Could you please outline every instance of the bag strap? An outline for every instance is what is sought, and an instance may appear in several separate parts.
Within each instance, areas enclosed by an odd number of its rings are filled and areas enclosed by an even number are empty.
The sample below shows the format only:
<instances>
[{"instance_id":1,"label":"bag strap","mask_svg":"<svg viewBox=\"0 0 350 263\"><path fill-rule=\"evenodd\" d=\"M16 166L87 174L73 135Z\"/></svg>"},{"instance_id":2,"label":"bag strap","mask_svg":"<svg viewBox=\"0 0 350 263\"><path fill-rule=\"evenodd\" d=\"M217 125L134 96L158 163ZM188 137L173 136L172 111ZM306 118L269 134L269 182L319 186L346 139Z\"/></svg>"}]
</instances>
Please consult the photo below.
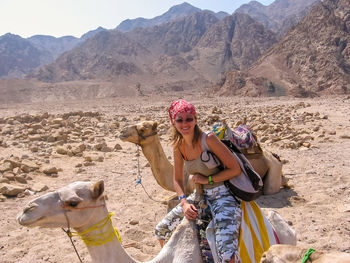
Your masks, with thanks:
<instances>
[{"instance_id":1,"label":"bag strap","mask_svg":"<svg viewBox=\"0 0 350 263\"><path fill-rule=\"evenodd\" d=\"M208 145L207 144L206 140L207 136L210 132L203 132L202 135L201 140L201 144L202 152L205 151L210 151L210 149Z\"/></svg>"}]
</instances>

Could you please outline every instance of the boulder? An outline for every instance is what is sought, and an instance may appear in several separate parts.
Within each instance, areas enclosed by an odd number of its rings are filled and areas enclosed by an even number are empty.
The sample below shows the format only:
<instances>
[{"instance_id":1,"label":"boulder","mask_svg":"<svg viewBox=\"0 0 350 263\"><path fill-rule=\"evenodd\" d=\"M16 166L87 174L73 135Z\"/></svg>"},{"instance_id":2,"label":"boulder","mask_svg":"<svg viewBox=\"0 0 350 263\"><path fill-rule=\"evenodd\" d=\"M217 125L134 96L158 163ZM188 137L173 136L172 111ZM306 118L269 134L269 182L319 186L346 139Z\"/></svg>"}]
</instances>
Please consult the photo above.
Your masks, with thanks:
<instances>
[{"instance_id":1,"label":"boulder","mask_svg":"<svg viewBox=\"0 0 350 263\"><path fill-rule=\"evenodd\" d=\"M21 186L19 186L11 184L2 183L1 185L0 183L0 194L2 194L6 196L17 196L19 194L23 192L27 189L27 187Z\"/></svg>"},{"instance_id":2,"label":"boulder","mask_svg":"<svg viewBox=\"0 0 350 263\"><path fill-rule=\"evenodd\" d=\"M4 173L4 172L8 171L12 171L13 167L14 168L12 164L13 163L7 162L3 162L5 163L0 164L0 172Z\"/></svg>"}]
</instances>

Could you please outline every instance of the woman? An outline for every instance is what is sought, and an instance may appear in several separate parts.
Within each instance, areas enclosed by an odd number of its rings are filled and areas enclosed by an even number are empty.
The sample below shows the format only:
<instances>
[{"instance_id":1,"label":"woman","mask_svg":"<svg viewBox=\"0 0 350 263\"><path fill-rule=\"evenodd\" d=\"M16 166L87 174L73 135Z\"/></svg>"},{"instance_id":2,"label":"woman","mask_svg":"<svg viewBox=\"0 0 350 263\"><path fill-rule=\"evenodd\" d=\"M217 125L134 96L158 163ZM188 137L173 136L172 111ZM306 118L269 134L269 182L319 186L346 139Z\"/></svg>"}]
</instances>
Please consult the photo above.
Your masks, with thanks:
<instances>
[{"instance_id":1,"label":"woman","mask_svg":"<svg viewBox=\"0 0 350 263\"><path fill-rule=\"evenodd\" d=\"M184 193L184 179L183 172L184 166L189 173L193 175L193 182L197 184L203 185L203 193L207 203L210 207L213 219L217 251L221 262L235 262L235 257L238 256L238 242L241 217L241 210L240 203L229 193L223 182L242 173L238 162L234 156L224 144L212 133L207 134L201 131L197 124L197 120L195 106L184 100L180 99L171 103L169 110L170 120L172 124L172 138L174 161L174 187L181 203L173 209L156 227L155 232L162 246L164 244L164 240L168 238L173 230L180 222L184 216L189 220L195 220L198 216L198 209L193 205L194 193L187 197ZM208 157L206 150L210 150L224 164L225 170L219 169L218 164L208 167L208 162L206 162Z\"/></svg>"}]
</instances>

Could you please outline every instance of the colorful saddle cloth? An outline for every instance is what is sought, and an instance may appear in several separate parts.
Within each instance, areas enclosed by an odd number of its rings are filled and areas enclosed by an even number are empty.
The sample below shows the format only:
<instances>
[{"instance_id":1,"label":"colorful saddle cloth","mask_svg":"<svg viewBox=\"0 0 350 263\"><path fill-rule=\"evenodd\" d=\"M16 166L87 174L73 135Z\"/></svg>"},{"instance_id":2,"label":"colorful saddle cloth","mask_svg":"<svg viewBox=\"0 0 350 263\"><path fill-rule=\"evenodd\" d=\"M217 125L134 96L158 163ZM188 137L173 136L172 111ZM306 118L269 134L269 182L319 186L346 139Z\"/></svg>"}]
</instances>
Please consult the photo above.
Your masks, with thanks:
<instances>
[{"instance_id":1,"label":"colorful saddle cloth","mask_svg":"<svg viewBox=\"0 0 350 263\"><path fill-rule=\"evenodd\" d=\"M268 250L270 246L280 243L279 242L278 238L271 224L267 219L262 211L254 201L249 202L241 201L242 209L242 219L239 240L239 256L235 262L238 263L259 263L263 253ZM209 224L206 230L206 238L211 249L211 255L206 254L203 258L210 259L203 262L219 262L216 253L215 240L214 231L210 223Z\"/></svg>"},{"instance_id":2,"label":"colorful saddle cloth","mask_svg":"<svg viewBox=\"0 0 350 263\"><path fill-rule=\"evenodd\" d=\"M233 130L230 129L227 124L223 122L219 122L214 125L211 131L217 135L219 139L224 140L231 140L235 145L241 149L247 149L253 147L256 142L256 141L252 132L248 126L244 124L240 124L238 127Z\"/></svg>"}]
</instances>

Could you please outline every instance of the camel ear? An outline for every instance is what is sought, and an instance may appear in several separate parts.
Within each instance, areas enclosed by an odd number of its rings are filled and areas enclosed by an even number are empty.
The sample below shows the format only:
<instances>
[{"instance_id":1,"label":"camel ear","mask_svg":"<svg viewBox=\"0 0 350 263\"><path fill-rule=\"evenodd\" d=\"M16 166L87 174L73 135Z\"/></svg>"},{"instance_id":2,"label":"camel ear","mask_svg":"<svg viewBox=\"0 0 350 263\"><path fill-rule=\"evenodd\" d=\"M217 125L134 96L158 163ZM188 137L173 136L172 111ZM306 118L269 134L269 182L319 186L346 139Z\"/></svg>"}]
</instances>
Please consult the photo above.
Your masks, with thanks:
<instances>
[{"instance_id":1,"label":"camel ear","mask_svg":"<svg viewBox=\"0 0 350 263\"><path fill-rule=\"evenodd\" d=\"M101 180L97 182L91 187L91 191L92 197L93 199L97 199L103 194L104 190L104 182L105 181Z\"/></svg>"},{"instance_id":2,"label":"camel ear","mask_svg":"<svg viewBox=\"0 0 350 263\"><path fill-rule=\"evenodd\" d=\"M152 130L154 131L158 130L157 129L158 124L155 120L152 125Z\"/></svg>"}]
</instances>

